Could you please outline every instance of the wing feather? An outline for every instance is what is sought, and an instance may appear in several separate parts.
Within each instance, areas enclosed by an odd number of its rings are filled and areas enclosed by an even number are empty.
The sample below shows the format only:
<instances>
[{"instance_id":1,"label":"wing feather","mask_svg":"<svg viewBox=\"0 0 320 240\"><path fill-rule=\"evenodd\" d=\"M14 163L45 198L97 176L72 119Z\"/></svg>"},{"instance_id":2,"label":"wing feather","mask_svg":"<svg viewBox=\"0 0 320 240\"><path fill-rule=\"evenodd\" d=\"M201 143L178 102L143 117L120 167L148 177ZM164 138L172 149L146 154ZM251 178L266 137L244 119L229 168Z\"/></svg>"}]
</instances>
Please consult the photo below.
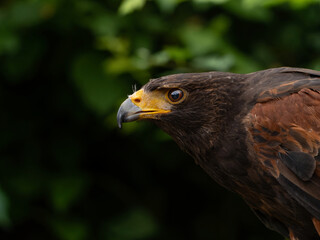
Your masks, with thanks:
<instances>
[{"instance_id":1,"label":"wing feather","mask_svg":"<svg viewBox=\"0 0 320 240\"><path fill-rule=\"evenodd\" d=\"M302 85L305 86L310 84L304 81L303 84L291 83L299 88L293 93L287 94L291 91L280 86L273 91L268 92L269 98L271 95L273 99L266 102L258 102L253 108L250 113L250 125L248 129L251 135L254 149L258 159L264 168L273 175L288 193L293 198L298 202L316 219L320 220L320 164L319 160L320 156L319 152L320 146L320 93L313 88L305 88L299 89ZM317 81L316 88L320 87L320 75ZM274 99L278 94L287 96ZM285 92L281 93L282 89Z\"/></svg>"},{"instance_id":2,"label":"wing feather","mask_svg":"<svg viewBox=\"0 0 320 240\"><path fill-rule=\"evenodd\" d=\"M291 94L298 92L302 89L312 89L320 91L320 71L310 70L311 69L296 68L285 67L279 68L270 69L262 71L255 73L248 74L248 80L249 84L247 92L248 96L254 96L253 99L256 103L260 103L267 102L271 100L282 98Z\"/></svg>"},{"instance_id":3,"label":"wing feather","mask_svg":"<svg viewBox=\"0 0 320 240\"><path fill-rule=\"evenodd\" d=\"M289 151L285 153L283 153L279 152L279 157L282 162L297 176L303 181L307 181L311 179L315 172L316 165L316 161L312 155L302 152Z\"/></svg>"}]
</instances>

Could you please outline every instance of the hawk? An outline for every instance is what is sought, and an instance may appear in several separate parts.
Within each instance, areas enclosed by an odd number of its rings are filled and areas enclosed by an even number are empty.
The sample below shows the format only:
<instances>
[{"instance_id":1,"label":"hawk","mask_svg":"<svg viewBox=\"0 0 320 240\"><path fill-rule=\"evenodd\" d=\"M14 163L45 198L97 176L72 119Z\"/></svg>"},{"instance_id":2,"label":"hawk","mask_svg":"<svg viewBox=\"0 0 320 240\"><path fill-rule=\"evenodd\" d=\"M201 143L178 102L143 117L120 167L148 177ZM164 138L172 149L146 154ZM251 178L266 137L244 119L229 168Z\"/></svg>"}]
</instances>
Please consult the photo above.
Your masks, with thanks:
<instances>
[{"instance_id":1,"label":"hawk","mask_svg":"<svg viewBox=\"0 0 320 240\"><path fill-rule=\"evenodd\" d=\"M311 240L320 239L320 94L320 71L298 68L283 67L270 69L247 74L238 74L221 72L189 73L170 75L151 80L139 90L130 95L120 106L117 117L119 127L125 122L140 120L151 120L172 137L182 150L192 156L197 164L220 185L240 195L264 224L269 228L293 240Z\"/></svg>"}]
</instances>

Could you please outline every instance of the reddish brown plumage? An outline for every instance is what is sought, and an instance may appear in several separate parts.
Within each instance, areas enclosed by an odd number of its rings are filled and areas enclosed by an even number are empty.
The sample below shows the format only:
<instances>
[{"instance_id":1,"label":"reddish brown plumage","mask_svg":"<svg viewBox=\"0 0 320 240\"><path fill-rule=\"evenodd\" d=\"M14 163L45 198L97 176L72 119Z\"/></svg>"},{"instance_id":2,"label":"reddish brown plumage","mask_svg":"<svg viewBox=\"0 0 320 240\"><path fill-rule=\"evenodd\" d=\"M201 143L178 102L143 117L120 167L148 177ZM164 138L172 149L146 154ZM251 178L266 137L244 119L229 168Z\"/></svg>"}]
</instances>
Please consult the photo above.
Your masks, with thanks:
<instances>
[{"instance_id":1,"label":"reddish brown plumage","mask_svg":"<svg viewBox=\"0 0 320 240\"><path fill-rule=\"evenodd\" d=\"M312 219L312 220L316 230L317 230L317 231L320 237L320 221L315 218Z\"/></svg>"},{"instance_id":2,"label":"reddish brown plumage","mask_svg":"<svg viewBox=\"0 0 320 240\"><path fill-rule=\"evenodd\" d=\"M311 173L302 173L302 176L306 175L306 179L302 179L298 174L279 159L279 153L286 154L289 152L302 152L316 158L320 145L320 95L318 91L305 88L297 92L279 99L263 103L257 103L250 112L248 122L248 130L251 134L253 145L253 150L261 163L261 167L272 174L277 179L284 177L300 189L305 193L316 199L320 200L320 164L314 160L315 168L311 167ZM288 211L285 215L286 220L291 217L293 221L302 221L296 218L296 213ZM273 205L273 216L279 215L277 205ZM304 196L297 197L303 206L309 204L304 202ZM303 217L303 221L308 221L307 217ZM311 213L309 221L313 221ZM312 211L310 206L304 206ZM286 187L286 183L282 183L282 186ZM290 191L288 191L290 195L294 194ZM295 231L291 229L293 236ZM270 214L270 210L265 214ZM318 208L318 218L320 213Z\"/></svg>"},{"instance_id":3,"label":"reddish brown plumage","mask_svg":"<svg viewBox=\"0 0 320 240\"><path fill-rule=\"evenodd\" d=\"M265 167L269 169L273 172L274 176L279 176L279 171L276 162L278 152L285 152L285 149L289 149L292 151L301 151L317 157L320 146L320 94L313 90L307 89L303 89L296 93L292 94L284 98L266 103L258 103L254 106L249 115L249 124L248 129L251 134L254 148L256 153L259 157Z\"/></svg>"}]
</instances>

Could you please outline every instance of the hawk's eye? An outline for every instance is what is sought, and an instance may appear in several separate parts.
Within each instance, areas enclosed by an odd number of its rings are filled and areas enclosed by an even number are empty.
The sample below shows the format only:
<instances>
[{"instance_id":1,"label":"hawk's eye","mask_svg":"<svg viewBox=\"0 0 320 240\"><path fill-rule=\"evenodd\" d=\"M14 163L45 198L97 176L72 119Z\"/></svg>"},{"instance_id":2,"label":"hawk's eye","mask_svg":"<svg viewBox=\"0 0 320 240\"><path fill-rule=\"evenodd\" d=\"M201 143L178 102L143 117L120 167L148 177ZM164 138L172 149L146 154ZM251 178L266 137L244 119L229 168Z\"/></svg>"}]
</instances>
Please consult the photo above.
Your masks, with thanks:
<instances>
[{"instance_id":1,"label":"hawk's eye","mask_svg":"<svg viewBox=\"0 0 320 240\"><path fill-rule=\"evenodd\" d=\"M184 94L182 90L178 89L171 89L168 93L168 97L171 102L176 103L178 102L183 98Z\"/></svg>"}]
</instances>

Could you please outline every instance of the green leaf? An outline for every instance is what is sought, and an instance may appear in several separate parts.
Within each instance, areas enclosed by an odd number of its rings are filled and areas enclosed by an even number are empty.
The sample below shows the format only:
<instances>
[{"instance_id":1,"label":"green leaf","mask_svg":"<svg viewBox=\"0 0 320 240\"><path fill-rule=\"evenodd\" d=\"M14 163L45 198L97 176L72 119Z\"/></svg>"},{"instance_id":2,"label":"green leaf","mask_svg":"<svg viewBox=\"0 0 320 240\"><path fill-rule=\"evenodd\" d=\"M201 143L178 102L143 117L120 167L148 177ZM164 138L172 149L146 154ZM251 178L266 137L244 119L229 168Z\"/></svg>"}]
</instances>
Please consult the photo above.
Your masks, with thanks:
<instances>
[{"instance_id":1,"label":"green leaf","mask_svg":"<svg viewBox=\"0 0 320 240\"><path fill-rule=\"evenodd\" d=\"M16 53L20 46L20 40L17 35L12 32L8 31L4 28L0 28L0 55L4 53L8 53L11 54Z\"/></svg>"},{"instance_id":2,"label":"green leaf","mask_svg":"<svg viewBox=\"0 0 320 240\"><path fill-rule=\"evenodd\" d=\"M320 2L319 0L263 0L265 1L260 1L260 4L262 4L267 7L279 5L285 3L289 3L293 9L298 9L304 8L314 3L319 4ZM245 0L248 1L253 1L257 2L260 0Z\"/></svg>"},{"instance_id":3,"label":"green leaf","mask_svg":"<svg viewBox=\"0 0 320 240\"><path fill-rule=\"evenodd\" d=\"M171 13L175 8L181 0L156 0L157 3L162 11L166 12L170 12Z\"/></svg>"},{"instance_id":4,"label":"green leaf","mask_svg":"<svg viewBox=\"0 0 320 240\"><path fill-rule=\"evenodd\" d=\"M218 4L222 4L229 1L230 0L193 0L194 2L199 3L209 3Z\"/></svg>"},{"instance_id":5,"label":"green leaf","mask_svg":"<svg viewBox=\"0 0 320 240\"><path fill-rule=\"evenodd\" d=\"M37 2L18 1L17 3L12 5L8 12L8 20L9 24L15 27L26 27L31 26L37 23L41 20L41 7L42 5Z\"/></svg>"},{"instance_id":6,"label":"green leaf","mask_svg":"<svg viewBox=\"0 0 320 240\"><path fill-rule=\"evenodd\" d=\"M231 55L227 55L223 56L213 56L199 57L194 59L193 64L195 68L206 71L210 70L225 71L229 71L232 66L233 66L235 61L233 56Z\"/></svg>"},{"instance_id":7,"label":"green leaf","mask_svg":"<svg viewBox=\"0 0 320 240\"><path fill-rule=\"evenodd\" d=\"M119 28L119 16L114 14L111 14L105 11L101 12L103 13L95 14L87 18L83 21L84 25L92 30L96 35L101 36L106 36L111 35L109 36L115 35L117 31Z\"/></svg>"},{"instance_id":8,"label":"green leaf","mask_svg":"<svg viewBox=\"0 0 320 240\"><path fill-rule=\"evenodd\" d=\"M63 240L78 240L91 239L89 238L88 237L88 226L81 222L76 220L56 219L52 221L52 225L53 229L59 237L58 239Z\"/></svg>"},{"instance_id":9,"label":"green leaf","mask_svg":"<svg viewBox=\"0 0 320 240\"><path fill-rule=\"evenodd\" d=\"M112 74L119 74L129 72L135 69L134 64L131 59L125 56L120 56L116 57L107 59L104 63L104 68L105 66L106 71Z\"/></svg>"},{"instance_id":10,"label":"green leaf","mask_svg":"<svg viewBox=\"0 0 320 240\"><path fill-rule=\"evenodd\" d=\"M126 39L115 37L107 36L103 36L98 39L98 48L103 50L107 50L115 54L120 55L127 55L129 50L129 41Z\"/></svg>"},{"instance_id":11,"label":"green leaf","mask_svg":"<svg viewBox=\"0 0 320 240\"><path fill-rule=\"evenodd\" d=\"M90 53L79 55L75 60L72 69L72 76L75 83L79 90L81 96L86 105L99 114L105 114L111 111L113 107L117 104L117 100L122 97L121 92L121 88L115 78L110 75L106 75L104 72L103 65L104 58L99 56L98 54ZM115 62L111 68L118 68Z\"/></svg>"},{"instance_id":12,"label":"green leaf","mask_svg":"<svg viewBox=\"0 0 320 240\"><path fill-rule=\"evenodd\" d=\"M6 195L3 191L4 190L0 189L0 226L5 227L6 227L10 225L9 212L9 203L8 199Z\"/></svg>"},{"instance_id":13,"label":"green leaf","mask_svg":"<svg viewBox=\"0 0 320 240\"><path fill-rule=\"evenodd\" d=\"M139 208L135 208L120 216L110 223L107 229L107 239L120 240L132 240L145 239L149 239L158 231L158 227L155 221L152 216L147 210Z\"/></svg>"},{"instance_id":14,"label":"green leaf","mask_svg":"<svg viewBox=\"0 0 320 240\"><path fill-rule=\"evenodd\" d=\"M295 8L299 9L302 8L306 7L313 3L319 4L320 2L319 0L291 0L290 2L292 7Z\"/></svg>"},{"instance_id":15,"label":"green leaf","mask_svg":"<svg viewBox=\"0 0 320 240\"><path fill-rule=\"evenodd\" d=\"M267 22L272 19L272 12L270 12L268 8L264 8L261 3L256 2L256 0L246 0L242 1L232 1L228 2L224 5L223 6L229 11L237 15L242 18L256 21Z\"/></svg>"},{"instance_id":16,"label":"green leaf","mask_svg":"<svg viewBox=\"0 0 320 240\"><path fill-rule=\"evenodd\" d=\"M136 10L143 8L143 7L145 4L146 0L123 0L119 8L119 13L123 15L125 15L130 13Z\"/></svg>"},{"instance_id":17,"label":"green leaf","mask_svg":"<svg viewBox=\"0 0 320 240\"><path fill-rule=\"evenodd\" d=\"M320 58L317 59L313 62L310 64L310 68L313 69L320 71Z\"/></svg>"},{"instance_id":18,"label":"green leaf","mask_svg":"<svg viewBox=\"0 0 320 240\"><path fill-rule=\"evenodd\" d=\"M77 199L84 191L86 186L86 179L79 176L71 176L70 174L70 176L57 179L53 179L53 181L51 187L51 200L55 210L62 211L66 211Z\"/></svg>"},{"instance_id":19,"label":"green leaf","mask_svg":"<svg viewBox=\"0 0 320 240\"><path fill-rule=\"evenodd\" d=\"M217 49L219 39L217 37L215 33L208 28L205 28L199 25L193 24L188 25L190 26L185 26L181 31L180 37L186 46L186 47L190 52L193 56L204 55L202 54L207 54L212 51Z\"/></svg>"},{"instance_id":20,"label":"green leaf","mask_svg":"<svg viewBox=\"0 0 320 240\"><path fill-rule=\"evenodd\" d=\"M189 52L184 48L176 46L169 46L165 48L165 52L168 54L169 58L173 60L174 61L179 64L180 63L185 63L190 56Z\"/></svg>"}]
</instances>

